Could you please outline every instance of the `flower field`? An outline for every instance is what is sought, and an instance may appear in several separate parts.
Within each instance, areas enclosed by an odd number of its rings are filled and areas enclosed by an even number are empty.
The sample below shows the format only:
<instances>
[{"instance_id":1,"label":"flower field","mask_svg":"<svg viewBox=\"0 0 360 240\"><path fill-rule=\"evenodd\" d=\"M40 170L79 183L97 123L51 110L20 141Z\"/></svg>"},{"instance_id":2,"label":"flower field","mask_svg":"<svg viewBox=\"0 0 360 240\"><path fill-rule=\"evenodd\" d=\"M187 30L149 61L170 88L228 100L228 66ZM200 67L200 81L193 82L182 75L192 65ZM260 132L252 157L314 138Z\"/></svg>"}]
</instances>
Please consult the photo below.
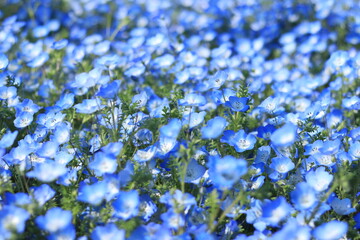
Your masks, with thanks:
<instances>
[{"instance_id":1,"label":"flower field","mask_svg":"<svg viewBox=\"0 0 360 240\"><path fill-rule=\"evenodd\" d=\"M336 240L343 239L360 240L360 2L355 0L101 0L2 0L0 7L0 239L101 240L217 240Z\"/></svg>"}]
</instances>

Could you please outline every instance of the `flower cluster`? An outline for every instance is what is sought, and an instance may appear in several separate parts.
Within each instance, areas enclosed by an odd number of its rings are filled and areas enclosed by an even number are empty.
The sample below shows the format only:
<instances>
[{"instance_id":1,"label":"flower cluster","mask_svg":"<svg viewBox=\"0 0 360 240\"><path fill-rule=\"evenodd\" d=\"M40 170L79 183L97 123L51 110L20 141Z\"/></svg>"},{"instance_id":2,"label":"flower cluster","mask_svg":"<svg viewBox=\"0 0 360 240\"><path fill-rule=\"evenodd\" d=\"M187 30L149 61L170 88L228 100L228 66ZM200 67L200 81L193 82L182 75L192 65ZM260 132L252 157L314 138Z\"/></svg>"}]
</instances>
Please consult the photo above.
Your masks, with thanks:
<instances>
[{"instance_id":1,"label":"flower cluster","mask_svg":"<svg viewBox=\"0 0 360 240\"><path fill-rule=\"evenodd\" d=\"M97 240L128 239L232 239L241 240L264 239L316 239L320 240L359 239L360 219L360 163L360 6L357 0L285 1L214 0L70 0L6 0L0 6L0 239L92 239Z\"/></svg>"}]
</instances>

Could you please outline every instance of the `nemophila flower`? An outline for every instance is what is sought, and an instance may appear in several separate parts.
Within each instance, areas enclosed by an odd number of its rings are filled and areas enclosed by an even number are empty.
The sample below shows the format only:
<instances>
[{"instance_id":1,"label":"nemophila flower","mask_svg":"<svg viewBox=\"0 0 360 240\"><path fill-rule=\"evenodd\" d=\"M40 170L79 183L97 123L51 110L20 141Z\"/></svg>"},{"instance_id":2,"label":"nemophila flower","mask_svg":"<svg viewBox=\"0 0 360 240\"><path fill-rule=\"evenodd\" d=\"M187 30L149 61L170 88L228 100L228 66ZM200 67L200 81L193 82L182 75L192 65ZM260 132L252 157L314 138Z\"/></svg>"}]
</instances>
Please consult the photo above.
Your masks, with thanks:
<instances>
[{"instance_id":1,"label":"nemophila flower","mask_svg":"<svg viewBox=\"0 0 360 240\"><path fill-rule=\"evenodd\" d=\"M276 111L280 104L280 98L278 97L268 97L257 107L259 107L261 111L271 114L276 113Z\"/></svg>"},{"instance_id":2,"label":"nemophila flower","mask_svg":"<svg viewBox=\"0 0 360 240\"><path fill-rule=\"evenodd\" d=\"M32 151L32 150L29 146L25 145L20 145L16 147L11 149L10 151L11 152L6 154L2 157L8 164L12 165L13 164L25 163L24 162L27 157Z\"/></svg>"},{"instance_id":3,"label":"nemophila flower","mask_svg":"<svg viewBox=\"0 0 360 240\"><path fill-rule=\"evenodd\" d=\"M98 99L84 99L82 103L74 105L74 107L78 113L90 114L102 109L104 107Z\"/></svg>"},{"instance_id":4,"label":"nemophila flower","mask_svg":"<svg viewBox=\"0 0 360 240\"><path fill-rule=\"evenodd\" d=\"M56 50L58 50L62 49L67 46L69 41L66 39L62 39L58 41L54 41L51 47L52 48Z\"/></svg>"},{"instance_id":5,"label":"nemophila flower","mask_svg":"<svg viewBox=\"0 0 360 240\"><path fill-rule=\"evenodd\" d=\"M91 239L96 240L109 240L116 239L121 240L125 239L125 232L123 229L121 230L120 231L114 223L109 223L104 226L99 226L95 227L91 234Z\"/></svg>"},{"instance_id":6,"label":"nemophila flower","mask_svg":"<svg viewBox=\"0 0 360 240\"><path fill-rule=\"evenodd\" d=\"M354 160L359 160L360 158L360 141L357 141L353 143L350 146L349 151L348 151L351 156L353 159Z\"/></svg>"},{"instance_id":7,"label":"nemophila flower","mask_svg":"<svg viewBox=\"0 0 360 240\"><path fill-rule=\"evenodd\" d=\"M172 138L161 136L160 135L159 141L157 143L157 153L163 155L167 154L168 153L173 150L176 145L179 142L175 139L177 138Z\"/></svg>"},{"instance_id":8,"label":"nemophila flower","mask_svg":"<svg viewBox=\"0 0 360 240\"><path fill-rule=\"evenodd\" d=\"M66 93L61 95L59 100L55 103L55 107L56 106L60 107L61 110L67 109L73 106L74 102L74 97L76 96L72 93Z\"/></svg>"},{"instance_id":9,"label":"nemophila flower","mask_svg":"<svg viewBox=\"0 0 360 240\"><path fill-rule=\"evenodd\" d=\"M356 209L351 207L352 206L351 201L349 198L340 199L336 197L331 200L330 205L335 212L340 215L348 215L356 211Z\"/></svg>"},{"instance_id":10,"label":"nemophila flower","mask_svg":"<svg viewBox=\"0 0 360 240\"><path fill-rule=\"evenodd\" d=\"M103 98L109 99L113 99L118 93L120 88L120 84L121 84L120 80L115 80L110 83L109 83L102 85L101 86L96 96L99 96Z\"/></svg>"},{"instance_id":11,"label":"nemophila flower","mask_svg":"<svg viewBox=\"0 0 360 240\"><path fill-rule=\"evenodd\" d=\"M37 112L42 108L35 104L34 104L32 100L28 99L24 99L21 103L17 104L15 107L17 114L24 112L27 112L33 114Z\"/></svg>"},{"instance_id":12,"label":"nemophila flower","mask_svg":"<svg viewBox=\"0 0 360 240\"><path fill-rule=\"evenodd\" d=\"M46 113L40 114L38 115L36 123L47 128L48 129L53 129L61 122L62 122L66 115L60 112L57 112L56 110L54 111L50 111Z\"/></svg>"},{"instance_id":13,"label":"nemophila flower","mask_svg":"<svg viewBox=\"0 0 360 240\"><path fill-rule=\"evenodd\" d=\"M278 226L279 222L287 218L290 214L292 210L292 209L291 205L287 202L285 198L281 196L282 197L279 197L274 200L265 200L265 201L262 206L262 214L261 219L271 226Z\"/></svg>"},{"instance_id":14,"label":"nemophila flower","mask_svg":"<svg viewBox=\"0 0 360 240\"><path fill-rule=\"evenodd\" d=\"M31 204L32 202L32 198L28 194L20 192L21 193L15 193L5 192L4 197L4 202L5 204L14 205L21 207L21 206L26 207L25 205Z\"/></svg>"},{"instance_id":15,"label":"nemophila flower","mask_svg":"<svg viewBox=\"0 0 360 240\"><path fill-rule=\"evenodd\" d=\"M241 112L245 112L249 109L249 105L247 105L249 99L246 97L239 98L234 96L230 96L228 101L225 102L225 106L229 107L232 111Z\"/></svg>"},{"instance_id":16,"label":"nemophila flower","mask_svg":"<svg viewBox=\"0 0 360 240\"><path fill-rule=\"evenodd\" d=\"M354 216L355 223L355 227L356 229L360 229L360 212L358 213Z\"/></svg>"},{"instance_id":17,"label":"nemophila flower","mask_svg":"<svg viewBox=\"0 0 360 240\"><path fill-rule=\"evenodd\" d=\"M335 127L340 124L343 119L342 111L338 109L335 109L330 112L330 113L326 115L326 124L327 128L331 128Z\"/></svg>"},{"instance_id":18,"label":"nemophila flower","mask_svg":"<svg viewBox=\"0 0 360 240\"><path fill-rule=\"evenodd\" d=\"M55 142L60 145L61 144L67 143L70 139L70 127L71 129L70 123L61 123L56 126L51 139Z\"/></svg>"},{"instance_id":19,"label":"nemophila flower","mask_svg":"<svg viewBox=\"0 0 360 240\"><path fill-rule=\"evenodd\" d=\"M236 133L235 134L230 142L230 145L235 147L235 148L237 152L244 152L244 151L253 149L254 146L256 142L256 138L254 135L250 134L245 134L247 133L243 130L241 130Z\"/></svg>"},{"instance_id":20,"label":"nemophila flower","mask_svg":"<svg viewBox=\"0 0 360 240\"><path fill-rule=\"evenodd\" d=\"M156 68L167 68L171 66L174 62L175 61L175 57L169 54L165 54L165 55L155 58L152 62L152 66Z\"/></svg>"},{"instance_id":21,"label":"nemophila flower","mask_svg":"<svg viewBox=\"0 0 360 240\"><path fill-rule=\"evenodd\" d=\"M257 136L266 140L269 140L272 134L276 129L277 128L273 125L269 124L265 126L262 126L258 127L257 132L258 130L258 132Z\"/></svg>"},{"instance_id":22,"label":"nemophila flower","mask_svg":"<svg viewBox=\"0 0 360 240\"><path fill-rule=\"evenodd\" d=\"M101 151L106 152L104 153L110 154L114 156L118 156L120 153L122 149L124 144L120 142L113 142L109 143L105 146L101 148Z\"/></svg>"},{"instance_id":23,"label":"nemophila flower","mask_svg":"<svg viewBox=\"0 0 360 240\"><path fill-rule=\"evenodd\" d=\"M330 167L334 165L335 165L336 161L335 157L333 155L329 154L316 153L311 156L311 158L315 159L316 163L319 165Z\"/></svg>"},{"instance_id":24,"label":"nemophila flower","mask_svg":"<svg viewBox=\"0 0 360 240\"><path fill-rule=\"evenodd\" d=\"M272 133L270 138L273 145L280 147L284 147L292 145L295 142L297 134L297 126L296 126L291 123L287 123L282 127L278 129L274 132Z\"/></svg>"},{"instance_id":25,"label":"nemophila flower","mask_svg":"<svg viewBox=\"0 0 360 240\"><path fill-rule=\"evenodd\" d=\"M206 126L202 127L201 130L201 134L203 139L211 139L219 137L223 132L228 124L228 123L225 118L218 116L208 121Z\"/></svg>"},{"instance_id":26,"label":"nemophila flower","mask_svg":"<svg viewBox=\"0 0 360 240\"><path fill-rule=\"evenodd\" d=\"M262 163L267 163L267 162L270 157L271 151L271 147L269 146L260 146L262 147L258 148L254 162L255 163L259 163L264 162Z\"/></svg>"},{"instance_id":27,"label":"nemophila flower","mask_svg":"<svg viewBox=\"0 0 360 240\"><path fill-rule=\"evenodd\" d=\"M312 170L305 175L306 182L317 191L320 192L324 191L328 188L332 181L334 177L329 173L325 170L325 167L320 167L315 170Z\"/></svg>"},{"instance_id":28,"label":"nemophila flower","mask_svg":"<svg viewBox=\"0 0 360 240\"><path fill-rule=\"evenodd\" d=\"M348 224L344 222L343 222L335 220L329 222L321 224L320 226L316 227L313 231L313 237L314 237L319 240L332 240L341 239L347 232L348 228Z\"/></svg>"},{"instance_id":29,"label":"nemophila flower","mask_svg":"<svg viewBox=\"0 0 360 240\"><path fill-rule=\"evenodd\" d=\"M341 69L340 68L344 66L349 59L349 55L348 52L339 50L341 51L332 52L330 59L329 59L326 64L333 69L337 71Z\"/></svg>"},{"instance_id":30,"label":"nemophila flower","mask_svg":"<svg viewBox=\"0 0 360 240\"><path fill-rule=\"evenodd\" d=\"M142 91L142 92L138 94L133 96L132 100L132 104L136 105L139 108L141 108L145 106L149 98L149 97L146 92L147 91Z\"/></svg>"},{"instance_id":31,"label":"nemophila flower","mask_svg":"<svg viewBox=\"0 0 360 240\"><path fill-rule=\"evenodd\" d=\"M317 197L316 192L310 185L304 182L303 182L296 184L295 190L291 192L291 200L294 204L295 207L300 210L306 210L313 207L316 203L318 201Z\"/></svg>"},{"instance_id":32,"label":"nemophila flower","mask_svg":"<svg viewBox=\"0 0 360 240\"><path fill-rule=\"evenodd\" d=\"M71 161L74 157L75 153L71 153L66 150L62 150L57 152L54 158L55 162L57 162L61 164L65 165Z\"/></svg>"},{"instance_id":33,"label":"nemophila flower","mask_svg":"<svg viewBox=\"0 0 360 240\"><path fill-rule=\"evenodd\" d=\"M197 126L203 122L205 117L206 113L205 111L202 111L198 113L196 112L191 112L186 114L183 119L183 125L188 124L190 129L191 129Z\"/></svg>"},{"instance_id":34,"label":"nemophila flower","mask_svg":"<svg viewBox=\"0 0 360 240\"><path fill-rule=\"evenodd\" d=\"M242 159L238 159L234 157L229 155L222 158L218 156L210 156L208 165L209 169L209 175L211 180L217 188L230 188L238 181L239 181L241 176L247 172L247 165L246 161Z\"/></svg>"},{"instance_id":35,"label":"nemophila flower","mask_svg":"<svg viewBox=\"0 0 360 240\"><path fill-rule=\"evenodd\" d=\"M97 176L101 176L106 173L113 173L116 171L117 167L118 166L116 157L112 155L102 152L96 152L94 156L94 160L89 163L89 168L94 171Z\"/></svg>"},{"instance_id":36,"label":"nemophila flower","mask_svg":"<svg viewBox=\"0 0 360 240\"><path fill-rule=\"evenodd\" d=\"M2 137L0 141L0 148L7 148L13 145L14 142L18 134L18 131L14 131L14 132L7 131Z\"/></svg>"},{"instance_id":37,"label":"nemophila flower","mask_svg":"<svg viewBox=\"0 0 360 240\"><path fill-rule=\"evenodd\" d=\"M360 127L356 127L358 128L355 128L351 130L350 129L349 135L352 139L353 141L356 140L354 141L360 140Z\"/></svg>"},{"instance_id":38,"label":"nemophila flower","mask_svg":"<svg viewBox=\"0 0 360 240\"><path fill-rule=\"evenodd\" d=\"M138 146L150 144L152 141L153 136L152 132L148 129L142 129L138 131L134 134L133 141L134 146L138 147Z\"/></svg>"},{"instance_id":39,"label":"nemophila flower","mask_svg":"<svg viewBox=\"0 0 360 240\"><path fill-rule=\"evenodd\" d=\"M356 96L352 96L354 97L347 98L343 98L342 101L342 107L349 110L358 110L360 108L359 104L360 106L360 98Z\"/></svg>"},{"instance_id":40,"label":"nemophila flower","mask_svg":"<svg viewBox=\"0 0 360 240\"><path fill-rule=\"evenodd\" d=\"M216 104L226 104L224 103L230 100L228 99L232 96L236 96L236 92L234 90L227 88L225 88L221 90L215 90L211 92L211 96L213 100Z\"/></svg>"},{"instance_id":41,"label":"nemophila flower","mask_svg":"<svg viewBox=\"0 0 360 240\"><path fill-rule=\"evenodd\" d=\"M178 135L182 127L181 121L178 119L171 119L168 123L168 124L163 126L160 128L160 132L161 136L169 137L170 138L177 138Z\"/></svg>"},{"instance_id":42,"label":"nemophila flower","mask_svg":"<svg viewBox=\"0 0 360 240\"><path fill-rule=\"evenodd\" d=\"M155 213L156 213L157 209L158 209L156 205L149 196L149 195L145 194L147 195L141 195L140 197L139 214L142 218L146 222L150 220L151 216Z\"/></svg>"},{"instance_id":43,"label":"nemophila flower","mask_svg":"<svg viewBox=\"0 0 360 240\"><path fill-rule=\"evenodd\" d=\"M189 93L185 95L184 99L180 99L179 101L179 105L182 106L198 106L196 107L202 106L206 104L206 100L204 96L194 93Z\"/></svg>"},{"instance_id":44,"label":"nemophila flower","mask_svg":"<svg viewBox=\"0 0 360 240\"><path fill-rule=\"evenodd\" d=\"M198 163L195 159L191 159L187 167L184 179L184 182L189 183L198 183L201 178L204 174L206 170L206 168Z\"/></svg>"},{"instance_id":45,"label":"nemophila flower","mask_svg":"<svg viewBox=\"0 0 360 240\"><path fill-rule=\"evenodd\" d=\"M0 211L0 222L1 224L0 231L5 240L6 239L10 238L10 233L13 231L20 233L24 232L25 228L25 224L28 219L30 218L30 214L25 210L21 208L11 205L4 205ZM8 235L8 237L5 236Z\"/></svg>"},{"instance_id":46,"label":"nemophila flower","mask_svg":"<svg viewBox=\"0 0 360 240\"><path fill-rule=\"evenodd\" d=\"M341 144L341 143L340 139L336 139L332 141L332 140L325 141L323 145L320 150L322 154L331 154L331 155L335 154L339 151Z\"/></svg>"},{"instance_id":47,"label":"nemophila flower","mask_svg":"<svg viewBox=\"0 0 360 240\"><path fill-rule=\"evenodd\" d=\"M54 197L56 192L47 184L46 184L39 185L41 186L31 188L33 197L40 206L42 206L48 201L52 198Z\"/></svg>"},{"instance_id":48,"label":"nemophila flower","mask_svg":"<svg viewBox=\"0 0 360 240\"><path fill-rule=\"evenodd\" d=\"M49 141L44 143L43 143L40 148L36 151L36 153L39 157L46 158L54 158L57 152L59 145L57 142Z\"/></svg>"},{"instance_id":49,"label":"nemophila flower","mask_svg":"<svg viewBox=\"0 0 360 240\"><path fill-rule=\"evenodd\" d=\"M290 158L284 157L275 157L274 159L273 157L271 164L269 165L270 167L271 168L278 172L278 173L285 174L294 169L295 167L295 165Z\"/></svg>"},{"instance_id":50,"label":"nemophila flower","mask_svg":"<svg viewBox=\"0 0 360 240\"><path fill-rule=\"evenodd\" d=\"M97 182L91 185L87 185L84 183L80 184L79 190L78 191L78 195L77 199L80 201L91 204L92 205L99 205L104 199L107 193L107 187L105 182Z\"/></svg>"},{"instance_id":51,"label":"nemophila flower","mask_svg":"<svg viewBox=\"0 0 360 240\"><path fill-rule=\"evenodd\" d=\"M54 233L48 235L48 239L50 240L65 239L75 239L76 235L76 231L74 225L70 224L72 225L69 225L65 228L61 230Z\"/></svg>"},{"instance_id":52,"label":"nemophila flower","mask_svg":"<svg viewBox=\"0 0 360 240\"><path fill-rule=\"evenodd\" d=\"M151 160L154 156L156 154L157 148L155 145L152 145L144 149L138 149L134 156L134 160L139 162L143 162Z\"/></svg>"},{"instance_id":53,"label":"nemophila flower","mask_svg":"<svg viewBox=\"0 0 360 240\"><path fill-rule=\"evenodd\" d=\"M8 66L9 62L9 61L6 55L2 53L0 53L0 70L3 70Z\"/></svg>"},{"instance_id":54,"label":"nemophila flower","mask_svg":"<svg viewBox=\"0 0 360 240\"><path fill-rule=\"evenodd\" d=\"M6 86L1 86L0 89L0 100L4 100L13 98L17 96L17 88L13 86L8 87Z\"/></svg>"},{"instance_id":55,"label":"nemophila flower","mask_svg":"<svg viewBox=\"0 0 360 240\"><path fill-rule=\"evenodd\" d=\"M140 64L135 64L124 72L124 75L128 77L138 77L140 76L145 72L146 68L144 65Z\"/></svg>"},{"instance_id":56,"label":"nemophila flower","mask_svg":"<svg viewBox=\"0 0 360 240\"><path fill-rule=\"evenodd\" d=\"M162 214L161 213L161 218L166 226L172 229L179 229L179 228L184 226L185 224L185 220L183 215L179 213L177 213L171 208L166 212Z\"/></svg>"},{"instance_id":57,"label":"nemophila flower","mask_svg":"<svg viewBox=\"0 0 360 240\"><path fill-rule=\"evenodd\" d=\"M54 207L54 208L49 209L44 216L40 216L35 219L36 224L38 225L40 229L47 231L51 233L54 233L63 229L70 225L72 220L72 215L71 211L65 210L62 209L58 207Z\"/></svg>"},{"instance_id":58,"label":"nemophila flower","mask_svg":"<svg viewBox=\"0 0 360 240\"><path fill-rule=\"evenodd\" d=\"M14 122L14 126L18 128L24 128L28 126L32 123L33 119L33 114L28 112L22 112L15 118Z\"/></svg>"},{"instance_id":59,"label":"nemophila flower","mask_svg":"<svg viewBox=\"0 0 360 240\"><path fill-rule=\"evenodd\" d=\"M132 217L137 216L139 211L140 200L138 192L136 190L132 190L127 192L123 191L119 192L118 196L117 197L112 204L112 205L114 209L114 216L120 218L124 220L128 220Z\"/></svg>"},{"instance_id":60,"label":"nemophila flower","mask_svg":"<svg viewBox=\"0 0 360 240\"><path fill-rule=\"evenodd\" d=\"M35 178L40 181L45 182L51 182L55 180L62 175L66 173L66 171L67 171L65 166L56 162L50 160L43 162L40 164L35 165L34 169L26 174L26 176L31 178Z\"/></svg>"},{"instance_id":61,"label":"nemophila flower","mask_svg":"<svg viewBox=\"0 0 360 240\"><path fill-rule=\"evenodd\" d=\"M304 148L305 150L304 155L314 155L312 154L320 153L320 148L321 150L324 144L325 143L321 140L316 140L316 141L310 144L307 144Z\"/></svg>"},{"instance_id":62,"label":"nemophila flower","mask_svg":"<svg viewBox=\"0 0 360 240\"><path fill-rule=\"evenodd\" d=\"M191 206L196 205L196 201L195 197L188 193L184 193L179 190L175 190L175 192L174 193L166 192L164 195L160 197L160 202L165 204L171 207L171 208L182 209L189 209Z\"/></svg>"},{"instance_id":63,"label":"nemophila flower","mask_svg":"<svg viewBox=\"0 0 360 240\"><path fill-rule=\"evenodd\" d=\"M286 239L290 239L294 240L297 239L310 240L311 238L311 229L309 226L301 224L297 219L291 218L284 225L280 230L270 236L269 240Z\"/></svg>"},{"instance_id":64,"label":"nemophila flower","mask_svg":"<svg viewBox=\"0 0 360 240\"><path fill-rule=\"evenodd\" d=\"M218 71L212 76L210 76L208 83L208 88L211 89L219 89L225 83L228 78L228 73L224 71Z\"/></svg>"}]
</instances>

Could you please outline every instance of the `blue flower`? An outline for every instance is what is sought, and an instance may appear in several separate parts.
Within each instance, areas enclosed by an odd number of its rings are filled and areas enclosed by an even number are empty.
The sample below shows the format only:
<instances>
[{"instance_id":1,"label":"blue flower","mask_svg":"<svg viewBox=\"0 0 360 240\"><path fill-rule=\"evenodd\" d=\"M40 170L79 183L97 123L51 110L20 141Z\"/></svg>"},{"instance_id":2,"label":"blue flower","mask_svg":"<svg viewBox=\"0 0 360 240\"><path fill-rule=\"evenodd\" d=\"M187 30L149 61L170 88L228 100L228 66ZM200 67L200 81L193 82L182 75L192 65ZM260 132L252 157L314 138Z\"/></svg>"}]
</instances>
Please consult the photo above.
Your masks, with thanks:
<instances>
[{"instance_id":1,"label":"blue flower","mask_svg":"<svg viewBox=\"0 0 360 240\"><path fill-rule=\"evenodd\" d=\"M216 187L223 188L230 188L238 181L239 181L241 176L247 172L247 165L246 161L242 159L238 159L232 156L226 156L222 158L218 156L210 156L208 165L209 169L209 174L210 178Z\"/></svg>"},{"instance_id":2,"label":"blue flower","mask_svg":"<svg viewBox=\"0 0 360 240\"><path fill-rule=\"evenodd\" d=\"M188 93L185 97L184 99L180 99L179 101L179 105L182 106L202 106L206 104L206 100L204 96L198 94L192 93Z\"/></svg>"},{"instance_id":3,"label":"blue flower","mask_svg":"<svg viewBox=\"0 0 360 240\"><path fill-rule=\"evenodd\" d=\"M269 140L272 134L276 129L277 128L273 125L269 124L265 126L262 126L258 127L257 132L258 130L258 137L262 138L266 140Z\"/></svg>"},{"instance_id":4,"label":"blue flower","mask_svg":"<svg viewBox=\"0 0 360 240\"><path fill-rule=\"evenodd\" d=\"M9 62L9 61L6 55L2 53L0 53L0 70L3 70L8 66Z\"/></svg>"},{"instance_id":5,"label":"blue flower","mask_svg":"<svg viewBox=\"0 0 360 240\"><path fill-rule=\"evenodd\" d=\"M274 159L273 157L271 164L268 166L273 169L279 173L284 174L289 172L290 171L295 168L295 164L292 162L290 158L284 157L275 157Z\"/></svg>"},{"instance_id":6,"label":"blue flower","mask_svg":"<svg viewBox=\"0 0 360 240\"><path fill-rule=\"evenodd\" d=\"M46 158L54 158L57 152L59 145L57 142L49 141L44 143L43 143L40 148L36 151L36 153L39 157Z\"/></svg>"},{"instance_id":7,"label":"blue flower","mask_svg":"<svg viewBox=\"0 0 360 240\"><path fill-rule=\"evenodd\" d=\"M104 226L96 226L91 234L91 239L96 240L113 240L111 239L124 240L125 238L125 231L123 230L119 230L115 224L113 223L109 223Z\"/></svg>"},{"instance_id":8,"label":"blue flower","mask_svg":"<svg viewBox=\"0 0 360 240\"><path fill-rule=\"evenodd\" d=\"M114 209L114 216L126 220L130 219L130 218L138 215L139 210L140 200L138 192L136 190L132 190L127 192L123 191L119 192L119 193L117 197L112 204L112 205Z\"/></svg>"},{"instance_id":9,"label":"blue flower","mask_svg":"<svg viewBox=\"0 0 360 240\"><path fill-rule=\"evenodd\" d=\"M61 40L53 42L52 46L50 47L56 50L59 50L67 46L68 44L68 40L66 39L61 39Z\"/></svg>"},{"instance_id":10,"label":"blue flower","mask_svg":"<svg viewBox=\"0 0 360 240\"><path fill-rule=\"evenodd\" d=\"M332 199L330 204L332 208L337 214L342 215L348 215L356 211L356 209L351 207L351 200L348 198L340 199L336 197L333 199Z\"/></svg>"},{"instance_id":11,"label":"blue flower","mask_svg":"<svg viewBox=\"0 0 360 240\"><path fill-rule=\"evenodd\" d=\"M139 209L140 215L143 219L145 222L149 221L151 217L157 210L158 209L156 205L149 196L149 195L145 194L147 195L141 195L140 198L140 202Z\"/></svg>"},{"instance_id":12,"label":"blue flower","mask_svg":"<svg viewBox=\"0 0 360 240\"><path fill-rule=\"evenodd\" d=\"M290 204L288 203L287 202L285 198L281 196L272 201L268 200L263 203L262 210L262 219L271 226L278 226L279 222L287 218L287 216L291 213L292 209Z\"/></svg>"},{"instance_id":13,"label":"blue flower","mask_svg":"<svg viewBox=\"0 0 360 240\"><path fill-rule=\"evenodd\" d=\"M201 178L204 174L206 170L206 168L198 163L196 160L193 159L192 158L187 166L187 167L185 175L184 182L189 183L198 183Z\"/></svg>"},{"instance_id":14,"label":"blue flower","mask_svg":"<svg viewBox=\"0 0 360 240\"><path fill-rule=\"evenodd\" d=\"M201 130L201 134L203 139L211 139L219 137L223 132L228 124L225 118L219 116L212 119L207 122L207 126L202 127Z\"/></svg>"},{"instance_id":15,"label":"blue flower","mask_svg":"<svg viewBox=\"0 0 360 240\"><path fill-rule=\"evenodd\" d=\"M4 100L14 98L17 96L17 88L13 86L8 87L6 86L1 86L0 89L0 100Z\"/></svg>"},{"instance_id":16,"label":"blue flower","mask_svg":"<svg viewBox=\"0 0 360 240\"><path fill-rule=\"evenodd\" d=\"M59 100L57 101L55 105L61 108L61 110L67 109L73 106L74 102L74 97L76 96L72 93L66 93L61 95Z\"/></svg>"},{"instance_id":17,"label":"blue flower","mask_svg":"<svg viewBox=\"0 0 360 240\"><path fill-rule=\"evenodd\" d=\"M320 226L316 227L313 231L313 237L314 237L319 240L337 240L344 236L347 232L348 228L348 224L344 222L343 222L335 220L329 222L321 224Z\"/></svg>"},{"instance_id":18,"label":"blue flower","mask_svg":"<svg viewBox=\"0 0 360 240\"><path fill-rule=\"evenodd\" d=\"M116 157L111 154L109 154L102 152L96 152L94 156L94 160L89 163L89 168L94 171L97 176L101 176L106 173L113 173L116 171L117 167L118 166Z\"/></svg>"},{"instance_id":19,"label":"blue flower","mask_svg":"<svg viewBox=\"0 0 360 240\"><path fill-rule=\"evenodd\" d=\"M354 160L359 160L360 158L360 141L357 141L351 144L349 149L349 153L353 159Z\"/></svg>"},{"instance_id":20,"label":"blue flower","mask_svg":"<svg viewBox=\"0 0 360 240\"><path fill-rule=\"evenodd\" d=\"M100 101L97 99L84 99L82 103L78 104L77 103L74 107L77 111L79 113L90 114L95 112L105 107L103 106L105 105L101 105Z\"/></svg>"},{"instance_id":21,"label":"blue flower","mask_svg":"<svg viewBox=\"0 0 360 240\"><path fill-rule=\"evenodd\" d=\"M28 126L32 123L33 119L33 114L28 112L21 112L16 118L14 121L14 123L15 127L20 128L24 128Z\"/></svg>"},{"instance_id":22,"label":"blue flower","mask_svg":"<svg viewBox=\"0 0 360 240\"><path fill-rule=\"evenodd\" d=\"M303 182L296 184L295 190L291 192L291 199L297 209L301 210L305 210L313 207L314 205L318 200L316 195L316 191L308 184Z\"/></svg>"},{"instance_id":23,"label":"blue flower","mask_svg":"<svg viewBox=\"0 0 360 240\"><path fill-rule=\"evenodd\" d=\"M105 182L97 182L91 185L81 184L79 188L77 200L88 203L92 205L99 205L104 199L107 193L107 186Z\"/></svg>"},{"instance_id":24,"label":"blue flower","mask_svg":"<svg viewBox=\"0 0 360 240\"><path fill-rule=\"evenodd\" d=\"M150 161L155 155L157 150L157 147L154 145L152 145L144 149L140 149L135 153L134 157L133 157L135 161L140 162Z\"/></svg>"},{"instance_id":25,"label":"blue flower","mask_svg":"<svg viewBox=\"0 0 360 240\"><path fill-rule=\"evenodd\" d=\"M274 132L272 134L270 138L272 143L276 146L282 147L286 147L291 145L295 142L297 133L297 127L291 123L287 123L282 127Z\"/></svg>"},{"instance_id":26,"label":"blue flower","mask_svg":"<svg viewBox=\"0 0 360 240\"><path fill-rule=\"evenodd\" d=\"M193 112L189 113L185 116L184 115L183 124L189 124L189 128L191 129L197 126L203 122L205 117L206 113L205 111L202 111L198 113L197 112Z\"/></svg>"},{"instance_id":27,"label":"blue flower","mask_svg":"<svg viewBox=\"0 0 360 240\"><path fill-rule=\"evenodd\" d=\"M177 229L184 226L185 224L185 220L182 214L177 213L171 208L166 212L162 214L161 213L161 218L166 226L167 226L172 229Z\"/></svg>"},{"instance_id":28,"label":"blue flower","mask_svg":"<svg viewBox=\"0 0 360 240\"><path fill-rule=\"evenodd\" d=\"M51 182L55 180L62 175L66 173L67 170L65 166L56 162L49 160L36 165L35 164L34 170L31 171L26 174L26 176L31 178L35 178L43 182Z\"/></svg>"},{"instance_id":29,"label":"blue flower","mask_svg":"<svg viewBox=\"0 0 360 240\"><path fill-rule=\"evenodd\" d=\"M49 200L54 197L56 192L48 185L46 184L39 185L41 186L31 188L31 189L33 192L33 196L40 206L42 206Z\"/></svg>"},{"instance_id":30,"label":"blue flower","mask_svg":"<svg viewBox=\"0 0 360 240\"><path fill-rule=\"evenodd\" d=\"M332 181L334 177L329 173L325 170L325 167L320 167L315 170L312 170L305 175L306 182L311 186L317 191L320 192L324 191L328 188Z\"/></svg>"},{"instance_id":31,"label":"blue flower","mask_svg":"<svg viewBox=\"0 0 360 240\"><path fill-rule=\"evenodd\" d=\"M235 134L231 140L230 143L231 146L234 146L237 152L244 152L244 151L253 149L254 146L256 142L256 137L251 134L246 134L244 130L241 130L236 133Z\"/></svg>"},{"instance_id":32,"label":"blue flower","mask_svg":"<svg viewBox=\"0 0 360 240\"><path fill-rule=\"evenodd\" d=\"M181 121L178 119L171 119L168 124L163 126L160 128L160 132L161 136L164 136L170 138L174 138L176 139L178 135L179 134L182 127Z\"/></svg>"},{"instance_id":33,"label":"blue flower","mask_svg":"<svg viewBox=\"0 0 360 240\"><path fill-rule=\"evenodd\" d=\"M71 211L64 210L58 207L54 207L54 208L49 209L45 215L37 217L35 221L38 226L43 230L53 233L63 229L70 225L72 220L72 215Z\"/></svg>"},{"instance_id":34,"label":"blue flower","mask_svg":"<svg viewBox=\"0 0 360 240\"><path fill-rule=\"evenodd\" d=\"M6 234L10 234L14 229L17 233L21 233L24 232L25 228L25 222L30 218L30 214L25 210L21 208L15 206L9 205L4 205L2 209L0 211L0 232L5 235ZM1 231L4 229L6 232ZM7 238L4 235L4 239ZM9 235L8 240L10 237Z\"/></svg>"},{"instance_id":35,"label":"blue flower","mask_svg":"<svg viewBox=\"0 0 360 240\"><path fill-rule=\"evenodd\" d=\"M241 112L245 112L249 109L249 105L247 105L249 99L247 97L243 97L239 98L234 96L230 96L229 99L229 101L225 102L225 106L230 107L232 111Z\"/></svg>"},{"instance_id":36,"label":"blue flower","mask_svg":"<svg viewBox=\"0 0 360 240\"><path fill-rule=\"evenodd\" d=\"M14 132L7 131L2 137L0 141L0 148L7 148L11 146L14 142L18 134L18 131L14 131Z\"/></svg>"}]
</instances>

